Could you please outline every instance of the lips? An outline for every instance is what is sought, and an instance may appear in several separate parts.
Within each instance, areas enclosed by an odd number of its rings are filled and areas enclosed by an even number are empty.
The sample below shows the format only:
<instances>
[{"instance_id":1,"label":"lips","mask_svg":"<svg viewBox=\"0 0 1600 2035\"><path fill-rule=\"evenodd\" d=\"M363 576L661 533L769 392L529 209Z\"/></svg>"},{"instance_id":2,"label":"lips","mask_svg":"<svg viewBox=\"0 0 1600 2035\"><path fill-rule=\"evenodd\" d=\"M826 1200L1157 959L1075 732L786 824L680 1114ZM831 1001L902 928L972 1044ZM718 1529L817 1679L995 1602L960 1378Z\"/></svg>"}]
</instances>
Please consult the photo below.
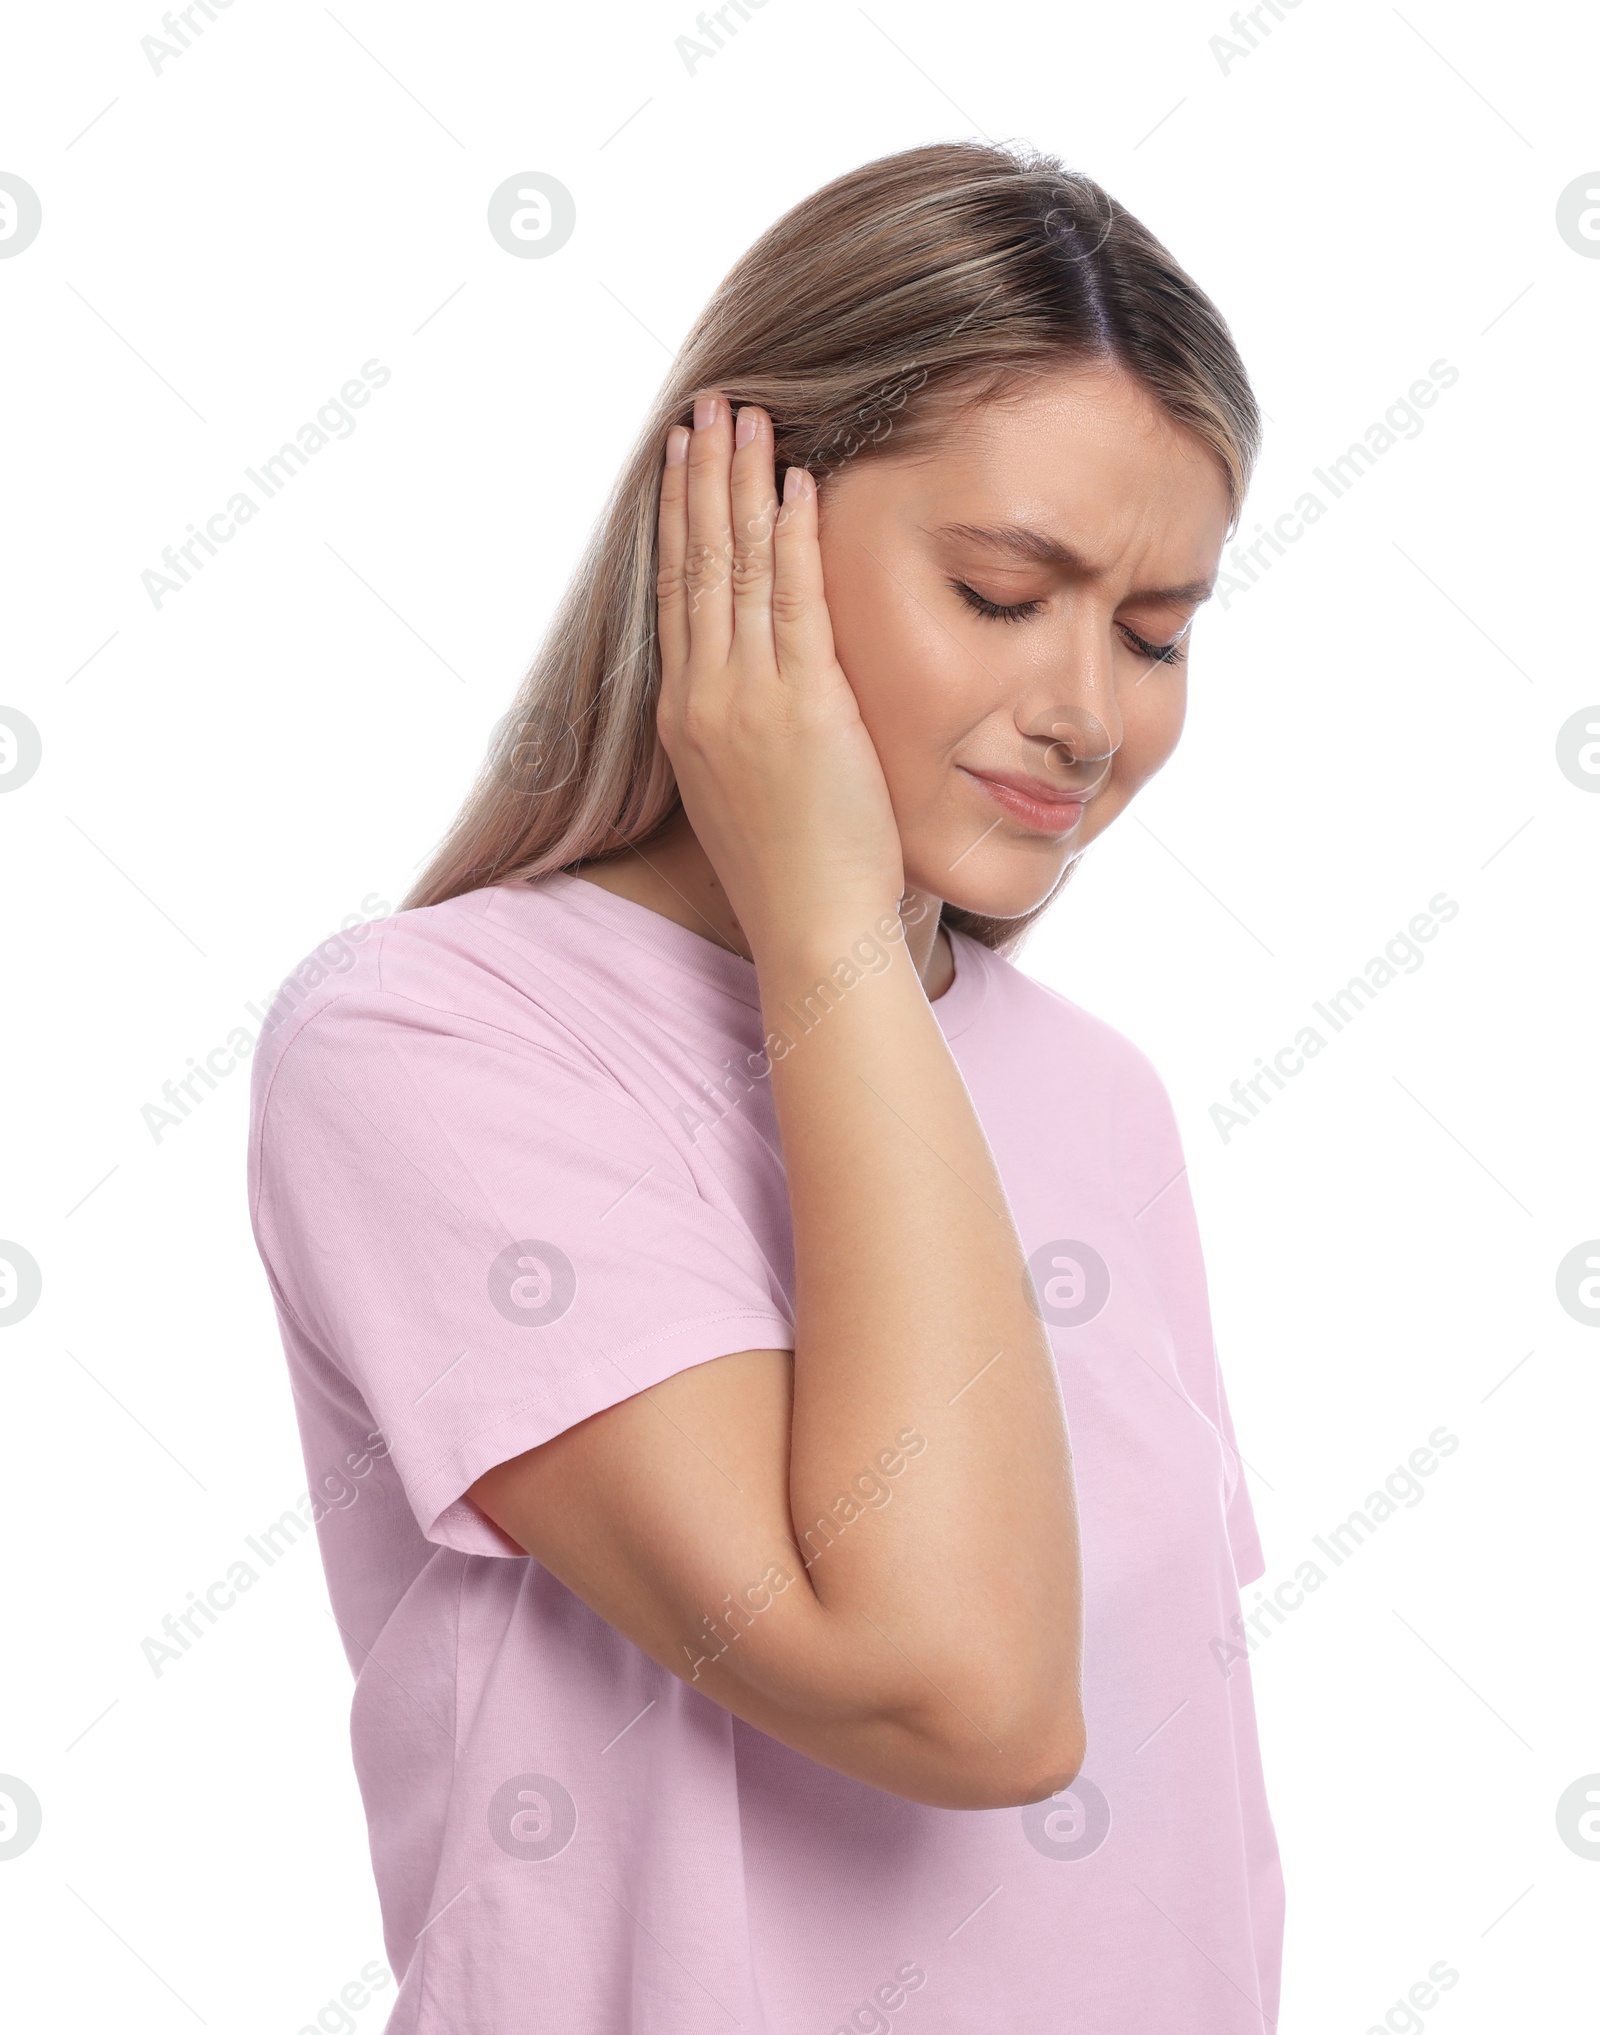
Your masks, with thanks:
<instances>
[{"instance_id":1,"label":"lips","mask_svg":"<svg viewBox=\"0 0 1600 2035\"><path fill-rule=\"evenodd\" d=\"M984 772L958 767L1002 809L1033 831L1058 837L1070 833L1080 822L1085 806L1094 789L1068 793L1046 785L1026 774L1000 771Z\"/></svg>"}]
</instances>

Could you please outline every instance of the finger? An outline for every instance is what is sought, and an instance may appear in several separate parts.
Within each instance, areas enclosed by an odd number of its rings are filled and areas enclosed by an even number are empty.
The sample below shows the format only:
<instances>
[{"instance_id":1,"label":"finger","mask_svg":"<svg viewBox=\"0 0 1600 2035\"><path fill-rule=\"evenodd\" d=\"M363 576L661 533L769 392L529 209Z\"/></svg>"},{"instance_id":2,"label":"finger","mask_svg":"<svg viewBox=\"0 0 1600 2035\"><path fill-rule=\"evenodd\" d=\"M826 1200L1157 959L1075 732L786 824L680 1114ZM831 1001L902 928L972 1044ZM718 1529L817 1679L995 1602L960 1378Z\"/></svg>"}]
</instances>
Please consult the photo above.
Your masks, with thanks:
<instances>
[{"instance_id":1,"label":"finger","mask_svg":"<svg viewBox=\"0 0 1600 2035\"><path fill-rule=\"evenodd\" d=\"M785 497L777 519L774 535L775 568L772 595L773 636L780 673L791 680L826 669L834 658L834 643L826 604L818 530L818 498L815 480L804 468L791 466L785 475Z\"/></svg>"},{"instance_id":2,"label":"finger","mask_svg":"<svg viewBox=\"0 0 1600 2035\"><path fill-rule=\"evenodd\" d=\"M664 449L658 517L657 622L663 695L675 691L688 660L690 640L687 591L684 576L687 541L687 456L690 434L683 426L674 426L667 434Z\"/></svg>"},{"instance_id":3,"label":"finger","mask_svg":"<svg viewBox=\"0 0 1600 2035\"><path fill-rule=\"evenodd\" d=\"M732 637L730 466L733 434L728 402L719 394L707 391L696 398L687 466L688 526L685 572L691 655L713 670L726 664Z\"/></svg>"},{"instance_id":4,"label":"finger","mask_svg":"<svg viewBox=\"0 0 1600 2035\"><path fill-rule=\"evenodd\" d=\"M773 534L778 508L773 476L773 441L770 418L758 406L746 405L737 412L730 480L733 547L732 570L733 626L736 647L747 633L755 653L769 659L772 653L771 602L773 575Z\"/></svg>"}]
</instances>

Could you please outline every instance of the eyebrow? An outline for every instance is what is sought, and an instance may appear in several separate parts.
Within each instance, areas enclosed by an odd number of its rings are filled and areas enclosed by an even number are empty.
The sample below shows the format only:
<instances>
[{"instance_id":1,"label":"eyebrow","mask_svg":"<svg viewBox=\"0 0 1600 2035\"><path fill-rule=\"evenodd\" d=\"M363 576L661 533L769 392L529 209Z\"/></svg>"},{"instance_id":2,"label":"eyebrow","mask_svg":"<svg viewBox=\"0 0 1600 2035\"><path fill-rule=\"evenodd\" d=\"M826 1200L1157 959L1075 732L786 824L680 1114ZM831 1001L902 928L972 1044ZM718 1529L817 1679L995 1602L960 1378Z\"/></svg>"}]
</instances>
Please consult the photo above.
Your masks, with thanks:
<instances>
[{"instance_id":1,"label":"eyebrow","mask_svg":"<svg viewBox=\"0 0 1600 2035\"><path fill-rule=\"evenodd\" d=\"M938 526L935 535L951 536L1034 562L1067 569L1087 578L1095 577L1094 570L1080 553L1044 533L1023 525L1009 523L992 526L953 524ZM1194 603L1206 601L1214 591L1215 579L1196 580L1172 587L1139 589L1128 595L1128 599Z\"/></svg>"}]
</instances>

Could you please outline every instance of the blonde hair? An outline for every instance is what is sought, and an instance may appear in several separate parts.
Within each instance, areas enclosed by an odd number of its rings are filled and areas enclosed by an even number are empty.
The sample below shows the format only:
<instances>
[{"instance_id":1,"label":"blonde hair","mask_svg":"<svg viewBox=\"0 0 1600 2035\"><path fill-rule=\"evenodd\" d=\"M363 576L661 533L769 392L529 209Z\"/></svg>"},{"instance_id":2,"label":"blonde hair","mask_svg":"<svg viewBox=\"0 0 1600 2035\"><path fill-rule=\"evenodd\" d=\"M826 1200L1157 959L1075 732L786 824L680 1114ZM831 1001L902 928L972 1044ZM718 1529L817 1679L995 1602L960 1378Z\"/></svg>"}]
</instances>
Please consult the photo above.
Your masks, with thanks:
<instances>
[{"instance_id":1,"label":"blonde hair","mask_svg":"<svg viewBox=\"0 0 1600 2035\"><path fill-rule=\"evenodd\" d=\"M1233 535L1259 446L1261 418L1223 317L1148 230L1091 179L1024 147L962 142L916 147L864 164L801 201L756 241L722 282L680 349L513 704L496 729L478 782L403 907L427 906L487 885L535 878L641 844L679 809L674 775L654 726L660 672L655 613L657 503L665 432L691 419L694 394L710 386L771 413L780 486L787 465L803 465L824 480L851 460L914 449L963 407L995 397L1026 375L1060 365L1104 363L1122 367L1217 456L1227 480ZM1010 951L1050 899L1020 918L992 918L946 905L943 919L992 948Z\"/></svg>"}]
</instances>

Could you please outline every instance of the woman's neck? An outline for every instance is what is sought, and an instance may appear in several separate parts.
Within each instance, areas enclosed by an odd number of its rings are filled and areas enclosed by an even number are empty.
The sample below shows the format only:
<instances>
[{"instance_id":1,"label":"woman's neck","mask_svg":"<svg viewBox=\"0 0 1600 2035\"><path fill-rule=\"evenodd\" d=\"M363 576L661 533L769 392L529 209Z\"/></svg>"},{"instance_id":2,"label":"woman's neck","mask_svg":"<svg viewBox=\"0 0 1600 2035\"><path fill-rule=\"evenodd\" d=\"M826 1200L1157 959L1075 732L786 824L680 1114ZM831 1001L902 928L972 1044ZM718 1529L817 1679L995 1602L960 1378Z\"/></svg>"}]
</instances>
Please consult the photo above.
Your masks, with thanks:
<instances>
[{"instance_id":1,"label":"woman's neck","mask_svg":"<svg viewBox=\"0 0 1600 2035\"><path fill-rule=\"evenodd\" d=\"M681 809L647 843L583 865L572 873L635 902L749 960L750 948L714 868ZM930 1000L939 998L953 981L954 967L948 935L940 935L938 899L912 891L905 902L905 942Z\"/></svg>"}]
</instances>

